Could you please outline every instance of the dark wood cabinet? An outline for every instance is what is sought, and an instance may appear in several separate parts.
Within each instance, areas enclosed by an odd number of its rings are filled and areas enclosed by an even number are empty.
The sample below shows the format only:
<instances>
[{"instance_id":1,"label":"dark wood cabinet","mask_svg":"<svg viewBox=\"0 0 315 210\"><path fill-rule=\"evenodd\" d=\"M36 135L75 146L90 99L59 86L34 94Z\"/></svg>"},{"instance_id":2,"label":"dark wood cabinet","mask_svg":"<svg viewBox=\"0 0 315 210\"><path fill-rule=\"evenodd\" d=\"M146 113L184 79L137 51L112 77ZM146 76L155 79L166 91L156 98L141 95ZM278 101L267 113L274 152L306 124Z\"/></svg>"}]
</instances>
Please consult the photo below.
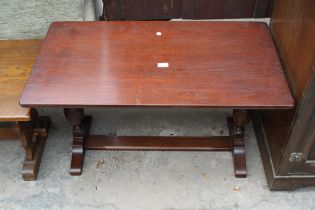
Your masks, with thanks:
<instances>
[{"instance_id":1,"label":"dark wood cabinet","mask_svg":"<svg viewBox=\"0 0 315 210\"><path fill-rule=\"evenodd\" d=\"M160 1L152 0L139 1L129 0L122 0L121 2L120 0L121 12L121 18L125 20L130 20L153 19L171 19L172 17L176 17L180 15L180 0L164 0Z\"/></svg>"},{"instance_id":2,"label":"dark wood cabinet","mask_svg":"<svg viewBox=\"0 0 315 210\"><path fill-rule=\"evenodd\" d=\"M210 0L212 1L206 0L197 0L195 1L194 10L194 19L221 18L234 18L253 17L253 10L255 6L256 0Z\"/></svg>"},{"instance_id":3,"label":"dark wood cabinet","mask_svg":"<svg viewBox=\"0 0 315 210\"><path fill-rule=\"evenodd\" d=\"M270 16L273 4L273 0L103 0L104 6L104 13L101 19L114 20L158 20L178 18L191 19L237 18L260 18Z\"/></svg>"},{"instance_id":4,"label":"dark wood cabinet","mask_svg":"<svg viewBox=\"0 0 315 210\"><path fill-rule=\"evenodd\" d=\"M259 144L269 187L273 190L288 190L303 186L308 186L315 185L315 1L311 0L300 1L290 0L277 0L274 6L274 11L271 20L270 28L276 45L292 92L295 99L296 107L295 111L276 111L260 112L260 118L257 116L255 125Z\"/></svg>"}]
</instances>

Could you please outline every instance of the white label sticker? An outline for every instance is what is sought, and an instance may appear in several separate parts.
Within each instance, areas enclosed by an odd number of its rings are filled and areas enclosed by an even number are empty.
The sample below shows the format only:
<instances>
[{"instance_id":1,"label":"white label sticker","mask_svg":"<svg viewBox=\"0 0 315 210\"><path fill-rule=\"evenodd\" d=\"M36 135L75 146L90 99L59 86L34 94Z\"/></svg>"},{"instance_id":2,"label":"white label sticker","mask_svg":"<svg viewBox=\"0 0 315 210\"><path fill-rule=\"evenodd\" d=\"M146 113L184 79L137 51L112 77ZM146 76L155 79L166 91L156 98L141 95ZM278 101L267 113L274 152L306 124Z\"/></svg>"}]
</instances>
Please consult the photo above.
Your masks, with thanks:
<instances>
[{"instance_id":1,"label":"white label sticker","mask_svg":"<svg viewBox=\"0 0 315 210\"><path fill-rule=\"evenodd\" d=\"M169 67L169 63L157 63L157 67L160 68L168 68Z\"/></svg>"}]
</instances>

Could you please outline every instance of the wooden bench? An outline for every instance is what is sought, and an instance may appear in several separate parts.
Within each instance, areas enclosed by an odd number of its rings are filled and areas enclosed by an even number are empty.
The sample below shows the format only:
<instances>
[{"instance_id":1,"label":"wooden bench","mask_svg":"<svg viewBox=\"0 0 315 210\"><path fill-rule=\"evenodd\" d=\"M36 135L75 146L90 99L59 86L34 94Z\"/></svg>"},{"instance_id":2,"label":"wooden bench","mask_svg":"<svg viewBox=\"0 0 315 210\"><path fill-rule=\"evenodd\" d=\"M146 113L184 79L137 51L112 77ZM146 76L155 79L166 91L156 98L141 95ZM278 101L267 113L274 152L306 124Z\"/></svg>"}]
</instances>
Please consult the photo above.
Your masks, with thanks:
<instances>
[{"instance_id":1,"label":"wooden bench","mask_svg":"<svg viewBox=\"0 0 315 210\"><path fill-rule=\"evenodd\" d=\"M34 180L36 179L47 134L50 123L50 119L47 117L38 117L37 111L35 109L27 108L22 108L19 104L19 98L33 65L41 43L41 40L15 40L13 41L0 41L0 122L0 139L10 139L19 138L25 151L25 158L22 170L22 176L24 180Z\"/></svg>"},{"instance_id":2,"label":"wooden bench","mask_svg":"<svg viewBox=\"0 0 315 210\"><path fill-rule=\"evenodd\" d=\"M118 149L183 150L233 151L235 177L247 177L245 154L244 127L248 120L252 110L281 109L290 109L294 107L294 103L266 23L240 22L168 22L152 21L140 22L134 21L118 22L103 21L105 22L61 22L52 24L50 28L20 101L22 106L29 107L64 108L66 117L73 127L72 159L70 173L74 175L81 175L85 150ZM189 107L228 108L233 109L233 116L227 119L230 136L196 137L141 137L88 135L92 117L84 115L84 109L92 107Z\"/></svg>"}]
</instances>

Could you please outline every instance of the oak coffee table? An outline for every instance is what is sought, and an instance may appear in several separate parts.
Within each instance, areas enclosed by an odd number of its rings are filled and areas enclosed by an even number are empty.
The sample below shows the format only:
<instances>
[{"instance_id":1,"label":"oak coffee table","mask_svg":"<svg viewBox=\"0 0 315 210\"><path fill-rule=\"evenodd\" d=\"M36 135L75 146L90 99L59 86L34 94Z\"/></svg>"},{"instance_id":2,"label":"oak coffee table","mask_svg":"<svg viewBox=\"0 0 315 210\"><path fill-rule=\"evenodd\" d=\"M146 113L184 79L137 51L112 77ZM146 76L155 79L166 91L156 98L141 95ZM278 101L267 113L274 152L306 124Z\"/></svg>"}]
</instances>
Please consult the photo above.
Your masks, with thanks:
<instances>
[{"instance_id":1,"label":"oak coffee table","mask_svg":"<svg viewBox=\"0 0 315 210\"><path fill-rule=\"evenodd\" d=\"M120 149L179 150L199 150L232 151L236 177L247 177L245 154L244 126L248 121L250 111L265 109L291 109L294 105L276 50L266 24L258 22L165 22L153 21L139 22L135 21L117 22L57 22L52 24L43 43L35 65L20 100L20 104L24 107L63 108L66 117L73 127L72 159L70 173L74 175L81 175L85 150ZM149 136L143 137L88 135L92 117L83 115L86 107L173 107L226 108L233 109L233 115L227 119L230 136L198 137L173 137Z\"/></svg>"},{"instance_id":2,"label":"oak coffee table","mask_svg":"<svg viewBox=\"0 0 315 210\"><path fill-rule=\"evenodd\" d=\"M0 140L8 140L19 139L24 150L24 157L22 169L22 178L26 181L36 180L40 167L41 160L49 130L50 124L50 118L46 116L39 116L36 110L31 108L22 108L19 104L19 100L26 82L31 71L41 44L41 40L1 40L0 43Z\"/></svg>"}]
</instances>

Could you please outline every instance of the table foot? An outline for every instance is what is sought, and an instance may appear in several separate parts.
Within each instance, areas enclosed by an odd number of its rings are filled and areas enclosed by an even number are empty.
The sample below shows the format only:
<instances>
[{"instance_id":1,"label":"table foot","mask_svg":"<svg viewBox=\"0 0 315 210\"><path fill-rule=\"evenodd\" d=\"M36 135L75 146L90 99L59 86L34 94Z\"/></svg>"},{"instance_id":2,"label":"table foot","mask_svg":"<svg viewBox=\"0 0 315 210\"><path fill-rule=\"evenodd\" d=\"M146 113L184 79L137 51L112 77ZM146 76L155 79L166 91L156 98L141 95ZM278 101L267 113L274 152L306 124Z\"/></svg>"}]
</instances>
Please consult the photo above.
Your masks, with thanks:
<instances>
[{"instance_id":1,"label":"table foot","mask_svg":"<svg viewBox=\"0 0 315 210\"><path fill-rule=\"evenodd\" d=\"M84 146L86 137L88 136L92 120L92 116L84 116L84 110L82 109L64 109L64 112L67 119L71 124L73 126L72 131L73 136L72 151L72 156L70 170L70 174L73 175L81 175L82 173L83 164L84 162L85 150Z\"/></svg>"},{"instance_id":2,"label":"table foot","mask_svg":"<svg viewBox=\"0 0 315 210\"><path fill-rule=\"evenodd\" d=\"M248 118L247 111L243 110L234 110L233 113L233 117L229 117L227 120L231 142L232 151L234 167L235 177L240 178L246 178L247 176L246 160L245 153L244 129L244 125L248 122Z\"/></svg>"},{"instance_id":3,"label":"table foot","mask_svg":"<svg viewBox=\"0 0 315 210\"><path fill-rule=\"evenodd\" d=\"M25 159L23 164L22 173L22 178L26 181L36 180L38 173L43 152L51 121L49 117L38 117L36 110L31 110L31 121L25 122L17 122L18 135L19 135L21 142L25 152Z\"/></svg>"},{"instance_id":4,"label":"table foot","mask_svg":"<svg viewBox=\"0 0 315 210\"><path fill-rule=\"evenodd\" d=\"M233 117L229 117L227 120L229 131L229 136L207 137L142 137L114 136L89 135L89 132L92 120L92 116L84 116L84 110L78 108L76 109L64 109L64 112L67 119L73 127L72 134L73 132L72 156L70 172L71 175L81 175L84 161L85 149L100 150L128 150L132 149L143 150L192 150L225 151L232 151L235 173L235 177L240 178L245 178L247 174L245 154L244 126L248 121L247 111L239 110L233 110Z\"/></svg>"}]
</instances>

